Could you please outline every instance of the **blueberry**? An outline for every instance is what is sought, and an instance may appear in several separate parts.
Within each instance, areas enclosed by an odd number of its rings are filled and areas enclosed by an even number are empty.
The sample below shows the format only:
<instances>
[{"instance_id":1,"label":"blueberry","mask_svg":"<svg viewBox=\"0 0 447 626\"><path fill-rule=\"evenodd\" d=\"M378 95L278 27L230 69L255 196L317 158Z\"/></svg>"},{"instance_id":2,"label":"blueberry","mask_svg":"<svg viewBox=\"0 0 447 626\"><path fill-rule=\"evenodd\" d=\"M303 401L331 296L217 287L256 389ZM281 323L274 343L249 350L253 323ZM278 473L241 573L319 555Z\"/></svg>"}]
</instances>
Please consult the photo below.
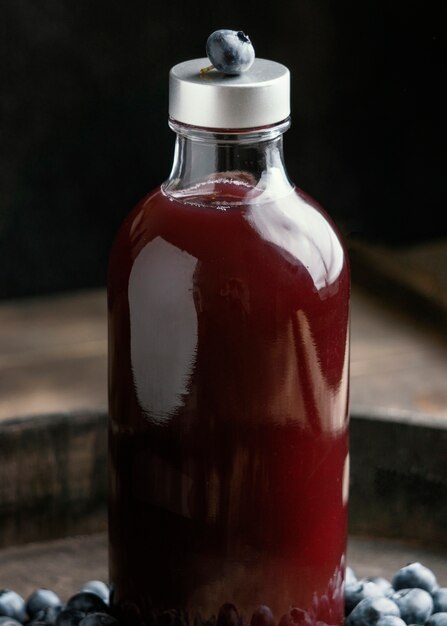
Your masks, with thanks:
<instances>
[{"instance_id":1,"label":"blueberry","mask_svg":"<svg viewBox=\"0 0 447 626\"><path fill-rule=\"evenodd\" d=\"M394 593L391 598L399 607L402 619L407 623L424 624L425 622L431 614L433 609L433 601L431 596L426 590L415 588L410 589L402 589Z\"/></svg>"},{"instance_id":2,"label":"blueberry","mask_svg":"<svg viewBox=\"0 0 447 626\"><path fill-rule=\"evenodd\" d=\"M241 31L237 31L226 29L222 29L214 32L209 36L206 46L206 52L209 59L215 68L220 72L231 75L237 75L246 71L250 68L254 61L255 55L254 49L249 38Z\"/></svg>"},{"instance_id":3,"label":"blueberry","mask_svg":"<svg viewBox=\"0 0 447 626\"><path fill-rule=\"evenodd\" d=\"M447 612L447 588L443 587L445 588L440 588L434 591L432 595L434 604L433 609L433 613L443 612Z\"/></svg>"},{"instance_id":4,"label":"blueberry","mask_svg":"<svg viewBox=\"0 0 447 626\"><path fill-rule=\"evenodd\" d=\"M372 576L364 579L364 581L369 582L371 582L377 585L384 595L387 595L390 591L393 592L393 588L391 584L388 580L383 577L379 576Z\"/></svg>"},{"instance_id":5,"label":"blueberry","mask_svg":"<svg viewBox=\"0 0 447 626\"><path fill-rule=\"evenodd\" d=\"M85 613L102 612L108 613L108 608L105 602L95 593L82 591L76 594L69 599L67 603L67 608L79 610Z\"/></svg>"},{"instance_id":6,"label":"blueberry","mask_svg":"<svg viewBox=\"0 0 447 626\"><path fill-rule=\"evenodd\" d=\"M207 620L203 618L198 614L196 614L193 624L195 626L215 626L215 623L216 619L214 615L208 620Z\"/></svg>"},{"instance_id":7,"label":"blueberry","mask_svg":"<svg viewBox=\"0 0 447 626\"><path fill-rule=\"evenodd\" d=\"M174 609L170 609L162 612L158 617L158 626L186 626L187 624L183 611Z\"/></svg>"},{"instance_id":8,"label":"blueberry","mask_svg":"<svg viewBox=\"0 0 447 626\"><path fill-rule=\"evenodd\" d=\"M276 621L271 610L268 606L262 605L255 610L253 614L250 622L251 626L276 626Z\"/></svg>"},{"instance_id":9,"label":"blueberry","mask_svg":"<svg viewBox=\"0 0 447 626\"><path fill-rule=\"evenodd\" d=\"M32 621L37 621L44 622L49 626L55 626L57 618L59 614L64 608L62 604L54 606L51 606L45 609L39 610Z\"/></svg>"},{"instance_id":10,"label":"blueberry","mask_svg":"<svg viewBox=\"0 0 447 626\"><path fill-rule=\"evenodd\" d=\"M236 608L233 604L229 603L224 603L220 608L218 613L217 622L217 626L240 626L241 620L238 612Z\"/></svg>"},{"instance_id":11,"label":"blueberry","mask_svg":"<svg viewBox=\"0 0 447 626\"><path fill-rule=\"evenodd\" d=\"M118 622L115 618L108 614L104 613L96 612L97 613L92 613L83 618L79 624L79 626L119 626Z\"/></svg>"},{"instance_id":12,"label":"blueberry","mask_svg":"<svg viewBox=\"0 0 447 626\"><path fill-rule=\"evenodd\" d=\"M110 596L110 591L108 586L104 582L97 580L92 580L85 583L79 591L85 592L89 592L94 593L100 597L107 604L109 604Z\"/></svg>"},{"instance_id":13,"label":"blueberry","mask_svg":"<svg viewBox=\"0 0 447 626\"><path fill-rule=\"evenodd\" d=\"M4 616L0 617L0 626L22 626L21 623L14 619L10 617L7 617Z\"/></svg>"},{"instance_id":14,"label":"blueberry","mask_svg":"<svg viewBox=\"0 0 447 626\"><path fill-rule=\"evenodd\" d=\"M433 572L418 562L414 562L400 569L392 579L392 584L395 590L413 588L423 589L432 594L438 586L437 583L436 578Z\"/></svg>"},{"instance_id":15,"label":"blueberry","mask_svg":"<svg viewBox=\"0 0 447 626\"><path fill-rule=\"evenodd\" d=\"M77 609L70 608L66 608L59 613L56 620L56 626L78 626L81 620L85 617L86 613Z\"/></svg>"},{"instance_id":16,"label":"blueberry","mask_svg":"<svg viewBox=\"0 0 447 626\"><path fill-rule=\"evenodd\" d=\"M364 581L362 582L357 582L351 585L347 585L345 589L345 616L349 615L356 605L358 605L363 599L368 598L381 597L384 595L380 588L375 583Z\"/></svg>"},{"instance_id":17,"label":"blueberry","mask_svg":"<svg viewBox=\"0 0 447 626\"><path fill-rule=\"evenodd\" d=\"M346 621L347 626L375 626L379 619L388 615L400 617L400 611L398 606L390 599L383 596L382 597L366 598L361 601L351 612Z\"/></svg>"},{"instance_id":18,"label":"blueberry","mask_svg":"<svg viewBox=\"0 0 447 626\"><path fill-rule=\"evenodd\" d=\"M26 612L25 601L20 595L13 591L6 589L0 590L0 616L10 617L20 622L24 621L26 617Z\"/></svg>"},{"instance_id":19,"label":"blueberry","mask_svg":"<svg viewBox=\"0 0 447 626\"><path fill-rule=\"evenodd\" d=\"M355 583L358 580L356 575L354 571L351 567L347 566L346 568L345 575L345 584L348 585Z\"/></svg>"},{"instance_id":20,"label":"blueberry","mask_svg":"<svg viewBox=\"0 0 447 626\"><path fill-rule=\"evenodd\" d=\"M376 624L376 626L406 626L405 622L400 618L396 616L388 615L381 617Z\"/></svg>"},{"instance_id":21,"label":"blueberry","mask_svg":"<svg viewBox=\"0 0 447 626\"><path fill-rule=\"evenodd\" d=\"M26 604L26 611L31 619L34 619L38 612L51 607L61 606L61 599L51 590L42 588L35 591L28 597Z\"/></svg>"},{"instance_id":22,"label":"blueberry","mask_svg":"<svg viewBox=\"0 0 447 626\"><path fill-rule=\"evenodd\" d=\"M447 612L438 612L433 614L432 614L427 621L425 625L426 626L447 626Z\"/></svg>"}]
</instances>

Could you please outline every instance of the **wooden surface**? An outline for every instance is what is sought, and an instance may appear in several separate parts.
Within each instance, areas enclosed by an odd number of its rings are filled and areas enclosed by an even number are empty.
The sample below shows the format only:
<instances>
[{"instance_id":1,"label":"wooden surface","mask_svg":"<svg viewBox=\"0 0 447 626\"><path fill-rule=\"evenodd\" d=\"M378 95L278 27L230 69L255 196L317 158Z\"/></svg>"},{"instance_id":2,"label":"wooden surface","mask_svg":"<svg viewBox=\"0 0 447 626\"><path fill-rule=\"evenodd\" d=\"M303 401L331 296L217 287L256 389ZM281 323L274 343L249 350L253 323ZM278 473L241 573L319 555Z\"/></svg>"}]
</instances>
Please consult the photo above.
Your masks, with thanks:
<instances>
[{"instance_id":1,"label":"wooden surface","mask_svg":"<svg viewBox=\"0 0 447 626\"><path fill-rule=\"evenodd\" d=\"M0 548L35 541L43 541L65 536L98 532L106 528L107 492L107 414L103 412L75 412L4 420L0 421ZM350 483L350 531L354 534L385 537L447 547L447 501L445 497L447 490L447 420L443 417L415 415L410 417L391 412L385 416L381 414L351 414L350 443L351 476Z\"/></svg>"},{"instance_id":2,"label":"wooden surface","mask_svg":"<svg viewBox=\"0 0 447 626\"><path fill-rule=\"evenodd\" d=\"M55 541L5 549L0 552L0 586L13 589L27 597L36 587L47 587L54 590L65 600L76 591L85 581L93 579L108 580L107 563L107 539L105 534L74 537ZM389 578L401 567L410 562L419 561L432 568L442 586L447 586L447 554L442 552L413 547L402 543L376 539L366 539L351 537L349 541L348 562L355 570L358 576L379 575Z\"/></svg>"},{"instance_id":3,"label":"wooden surface","mask_svg":"<svg viewBox=\"0 0 447 626\"><path fill-rule=\"evenodd\" d=\"M416 305L426 314L447 328L447 239L445 238L403 247L367 243L355 240L351 242L350 251L351 263L354 275L360 277L367 284L386 291L389 296L406 303L410 306Z\"/></svg>"},{"instance_id":4,"label":"wooden surface","mask_svg":"<svg viewBox=\"0 0 447 626\"><path fill-rule=\"evenodd\" d=\"M3 420L0 424L0 547L76 534L96 532L106 528L107 476L107 417L105 413L86 412Z\"/></svg>"},{"instance_id":5,"label":"wooden surface","mask_svg":"<svg viewBox=\"0 0 447 626\"><path fill-rule=\"evenodd\" d=\"M350 499L349 504L350 530L353 534L393 538L408 541L418 541L424 545L442 545L447 547L447 498L447 422L446 418L414 414L410 417L397 412L386 416L378 413L370 415L351 414L350 437Z\"/></svg>"},{"instance_id":6,"label":"wooden surface","mask_svg":"<svg viewBox=\"0 0 447 626\"><path fill-rule=\"evenodd\" d=\"M0 419L18 416L77 410L106 410L106 315L105 292L101 290L89 291L0 304ZM351 405L354 410L396 410L426 413L447 417L447 347L444 334L438 327L419 321L416 315L387 306L387 302L376 298L358 288L354 288L352 300Z\"/></svg>"},{"instance_id":7,"label":"wooden surface","mask_svg":"<svg viewBox=\"0 0 447 626\"><path fill-rule=\"evenodd\" d=\"M414 311L401 310L393 306L387 306L386 300L379 299L362 290L354 288L352 302L351 399L351 407L357 411L367 410L398 411L436 415L447 417L447 348L446 335L438 326L428 323Z\"/></svg>"},{"instance_id":8,"label":"wooden surface","mask_svg":"<svg viewBox=\"0 0 447 626\"><path fill-rule=\"evenodd\" d=\"M12 417L82 409L104 410L106 406L106 373L107 337L105 291L101 290L89 291L51 296L0 304L0 419Z\"/></svg>"}]
</instances>

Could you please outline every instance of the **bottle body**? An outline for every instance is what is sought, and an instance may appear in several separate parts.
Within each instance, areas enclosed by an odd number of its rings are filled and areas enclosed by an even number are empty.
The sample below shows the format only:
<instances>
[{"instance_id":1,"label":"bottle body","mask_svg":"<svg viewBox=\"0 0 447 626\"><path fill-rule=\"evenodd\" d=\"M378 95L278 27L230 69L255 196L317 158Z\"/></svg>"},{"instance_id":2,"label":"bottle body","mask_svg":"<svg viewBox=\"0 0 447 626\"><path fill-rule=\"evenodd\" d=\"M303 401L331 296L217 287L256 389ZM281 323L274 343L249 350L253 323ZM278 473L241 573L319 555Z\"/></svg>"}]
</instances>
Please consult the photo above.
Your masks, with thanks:
<instances>
[{"instance_id":1,"label":"bottle body","mask_svg":"<svg viewBox=\"0 0 447 626\"><path fill-rule=\"evenodd\" d=\"M157 189L139 204L123 225L112 252L109 277L110 389L110 574L117 613L125 624L199 623L217 620L219 626L237 618L247 624L259 605L268 605L277 624L294 607L300 611L291 621L343 623L343 579L347 516L348 434L347 430L349 281L347 260L337 234L320 209L305 195L290 187L281 194L253 194L253 182L247 173L232 169L176 196L166 188Z\"/></svg>"}]
</instances>

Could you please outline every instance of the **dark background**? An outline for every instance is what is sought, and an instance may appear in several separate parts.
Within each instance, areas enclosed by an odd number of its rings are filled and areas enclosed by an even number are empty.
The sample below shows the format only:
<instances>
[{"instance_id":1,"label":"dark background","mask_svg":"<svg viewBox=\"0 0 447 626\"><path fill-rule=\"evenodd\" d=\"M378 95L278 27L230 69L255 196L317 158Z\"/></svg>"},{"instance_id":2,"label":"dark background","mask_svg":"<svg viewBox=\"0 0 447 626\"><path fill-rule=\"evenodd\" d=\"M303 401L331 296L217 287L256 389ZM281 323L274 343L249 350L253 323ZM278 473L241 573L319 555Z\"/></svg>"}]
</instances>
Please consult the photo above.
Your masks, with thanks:
<instances>
[{"instance_id":1,"label":"dark background","mask_svg":"<svg viewBox=\"0 0 447 626\"><path fill-rule=\"evenodd\" d=\"M445 185L441 176L441 124L446 112L440 95L445 81L442 49L445 41L445 12L441 2L382 1L284 0L267 3L227 0L221 3L136 0L132 2L55 0L3 0L0 6L1 104L0 168L0 297L12 297L104 284L109 246L123 217L141 197L167 177L170 168L174 138L167 126L168 69L179 61L203 55L206 38L215 28L240 28L250 35L258 55L282 62L291 68L293 125L285 138L286 160L291 178L326 207L348 237L358 237L395 246L424 241L444 235Z\"/></svg>"}]
</instances>

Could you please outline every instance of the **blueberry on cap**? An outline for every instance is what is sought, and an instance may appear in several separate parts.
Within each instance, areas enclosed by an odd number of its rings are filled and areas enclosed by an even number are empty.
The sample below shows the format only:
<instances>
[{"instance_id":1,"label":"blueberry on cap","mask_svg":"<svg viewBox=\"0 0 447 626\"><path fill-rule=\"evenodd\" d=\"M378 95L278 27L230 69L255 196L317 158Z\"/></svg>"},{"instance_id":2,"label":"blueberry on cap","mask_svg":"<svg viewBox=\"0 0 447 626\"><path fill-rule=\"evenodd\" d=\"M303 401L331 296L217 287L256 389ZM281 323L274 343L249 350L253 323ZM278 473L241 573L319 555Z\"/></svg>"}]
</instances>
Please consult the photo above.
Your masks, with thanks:
<instances>
[{"instance_id":1,"label":"blueberry on cap","mask_svg":"<svg viewBox=\"0 0 447 626\"><path fill-rule=\"evenodd\" d=\"M223 73L229 75L238 75L248 70L252 65L255 58L255 54L253 46L248 36L242 31L238 31L226 29L220 29L212 33L208 38L206 46L206 53L212 65L201 70L203 74L213 68Z\"/></svg>"}]
</instances>

